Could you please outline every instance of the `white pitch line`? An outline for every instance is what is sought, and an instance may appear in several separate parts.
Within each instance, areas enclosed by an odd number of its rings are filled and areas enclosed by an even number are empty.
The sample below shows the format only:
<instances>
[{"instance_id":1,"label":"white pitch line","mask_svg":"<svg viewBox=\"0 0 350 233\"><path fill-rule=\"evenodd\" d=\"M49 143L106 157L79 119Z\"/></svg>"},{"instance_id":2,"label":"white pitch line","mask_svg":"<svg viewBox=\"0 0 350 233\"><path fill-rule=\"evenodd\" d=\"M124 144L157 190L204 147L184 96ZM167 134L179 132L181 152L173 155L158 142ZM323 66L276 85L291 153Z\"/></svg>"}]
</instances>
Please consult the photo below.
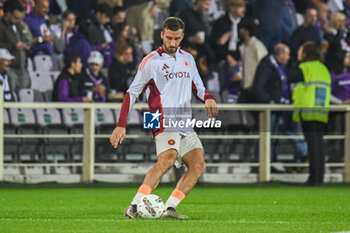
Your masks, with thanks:
<instances>
[{"instance_id":1,"label":"white pitch line","mask_svg":"<svg viewBox=\"0 0 350 233\"><path fill-rule=\"evenodd\" d=\"M195 219L189 220L167 219L145 219L145 221L157 222L161 221L162 222L166 222L199 223L208 223L237 224L325 224L323 225L330 224L347 224L343 222L301 222L279 221L257 221L235 220L213 220ZM47 219L35 218L0 218L0 222L19 222L23 221L36 222L51 222L56 221L91 222L129 222L142 223L142 221L136 221L132 219L69 219L51 218Z\"/></svg>"}]
</instances>

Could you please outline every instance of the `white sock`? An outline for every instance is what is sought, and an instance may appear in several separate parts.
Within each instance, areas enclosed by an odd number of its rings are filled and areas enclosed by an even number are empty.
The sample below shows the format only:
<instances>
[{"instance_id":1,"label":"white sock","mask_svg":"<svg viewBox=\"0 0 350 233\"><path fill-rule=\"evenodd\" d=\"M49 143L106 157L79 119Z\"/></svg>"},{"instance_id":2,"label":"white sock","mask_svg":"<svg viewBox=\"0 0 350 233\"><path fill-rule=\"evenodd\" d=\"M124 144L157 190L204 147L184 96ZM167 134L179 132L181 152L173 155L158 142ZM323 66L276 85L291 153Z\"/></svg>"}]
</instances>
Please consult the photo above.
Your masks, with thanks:
<instances>
[{"instance_id":1,"label":"white sock","mask_svg":"<svg viewBox=\"0 0 350 233\"><path fill-rule=\"evenodd\" d=\"M140 201L145 195L142 193L137 193L133 199L131 203L131 205L137 205Z\"/></svg>"},{"instance_id":2,"label":"white sock","mask_svg":"<svg viewBox=\"0 0 350 233\"><path fill-rule=\"evenodd\" d=\"M180 201L180 200L173 196L170 196L165 204L165 209L167 209L169 207L173 207L174 209L179 205Z\"/></svg>"}]
</instances>

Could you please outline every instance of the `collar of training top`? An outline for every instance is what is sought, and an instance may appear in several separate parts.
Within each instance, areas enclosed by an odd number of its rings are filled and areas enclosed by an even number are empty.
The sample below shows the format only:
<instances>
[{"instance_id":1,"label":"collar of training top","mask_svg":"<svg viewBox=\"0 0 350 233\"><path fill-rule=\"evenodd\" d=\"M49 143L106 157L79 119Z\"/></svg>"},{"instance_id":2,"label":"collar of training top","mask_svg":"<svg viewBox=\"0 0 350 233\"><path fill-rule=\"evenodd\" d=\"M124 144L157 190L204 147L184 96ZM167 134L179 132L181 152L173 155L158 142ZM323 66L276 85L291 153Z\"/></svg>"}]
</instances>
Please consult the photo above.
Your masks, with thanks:
<instances>
[{"instance_id":1,"label":"collar of training top","mask_svg":"<svg viewBox=\"0 0 350 233\"><path fill-rule=\"evenodd\" d=\"M160 56L166 58L170 58L168 57L173 58L179 56L179 54L183 55L184 53L180 48L179 46L176 52L175 56L172 56L167 53L166 52L163 47L162 45L161 47L160 47L156 50Z\"/></svg>"}]
</instances>

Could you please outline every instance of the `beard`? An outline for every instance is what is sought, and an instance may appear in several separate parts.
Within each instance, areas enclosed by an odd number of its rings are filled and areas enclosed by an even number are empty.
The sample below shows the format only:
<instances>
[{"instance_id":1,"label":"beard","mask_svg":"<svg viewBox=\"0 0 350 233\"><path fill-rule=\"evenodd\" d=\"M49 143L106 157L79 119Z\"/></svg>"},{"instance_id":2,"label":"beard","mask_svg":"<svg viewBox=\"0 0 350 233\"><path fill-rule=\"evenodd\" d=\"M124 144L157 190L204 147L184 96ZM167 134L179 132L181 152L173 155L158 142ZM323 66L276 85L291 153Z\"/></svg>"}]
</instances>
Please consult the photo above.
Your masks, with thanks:
<instances>
[{"instance_id":1,"label":"beard","mask_svg":"<svg viewBox=\"0 0 350 233\"><path fill-rule=\"evenodd\" d=\"M317 23L318 22L313 21L311 23L310 21L307 25L308 28L315 27Z\"/></svg>"},{"instance_id":2,"label":"beard","mask_svg":"<svg viewBox=\"0 0 350 233\"><path fill-rule=\"evenodd\" d=\"M176 52L178 47L167 47L165 44L164 46L165 50L170 53L175 53Z\"/></svg>"}]
</instances>

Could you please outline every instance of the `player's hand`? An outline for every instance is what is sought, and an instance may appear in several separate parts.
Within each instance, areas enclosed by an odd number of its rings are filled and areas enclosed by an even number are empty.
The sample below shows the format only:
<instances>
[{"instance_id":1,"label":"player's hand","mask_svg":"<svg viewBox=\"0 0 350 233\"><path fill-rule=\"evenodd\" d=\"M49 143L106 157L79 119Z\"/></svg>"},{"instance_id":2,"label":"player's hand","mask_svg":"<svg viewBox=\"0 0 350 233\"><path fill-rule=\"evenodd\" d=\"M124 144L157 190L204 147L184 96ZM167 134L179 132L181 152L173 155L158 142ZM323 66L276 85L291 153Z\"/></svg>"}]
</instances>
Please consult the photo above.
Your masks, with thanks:
<instances>
[{"instance_id":1,"label":"player's hand","mask_svg":"<svg viewBox=\"0 0 350 233\"><path fill-rule=\"evenodd\" d=\"M117 148L120 143L121 145L125 137L126 132L125 128L121 127L116 127L112 133L110 137L110 141L113 147L116 148Z\"/></svg>"},{"instance_id":2,"label":"player's hand","mask_svg":"<svg viewBox=\"0 0 350 233\"><path fill-rule=\"evenodd\" d=\"M218 110L217 105L215 101L216 100L211 99L207 99L205 102L206 113L209 118L210 118L214 117L218 115Z\"/></svg>"}]
</instances>

